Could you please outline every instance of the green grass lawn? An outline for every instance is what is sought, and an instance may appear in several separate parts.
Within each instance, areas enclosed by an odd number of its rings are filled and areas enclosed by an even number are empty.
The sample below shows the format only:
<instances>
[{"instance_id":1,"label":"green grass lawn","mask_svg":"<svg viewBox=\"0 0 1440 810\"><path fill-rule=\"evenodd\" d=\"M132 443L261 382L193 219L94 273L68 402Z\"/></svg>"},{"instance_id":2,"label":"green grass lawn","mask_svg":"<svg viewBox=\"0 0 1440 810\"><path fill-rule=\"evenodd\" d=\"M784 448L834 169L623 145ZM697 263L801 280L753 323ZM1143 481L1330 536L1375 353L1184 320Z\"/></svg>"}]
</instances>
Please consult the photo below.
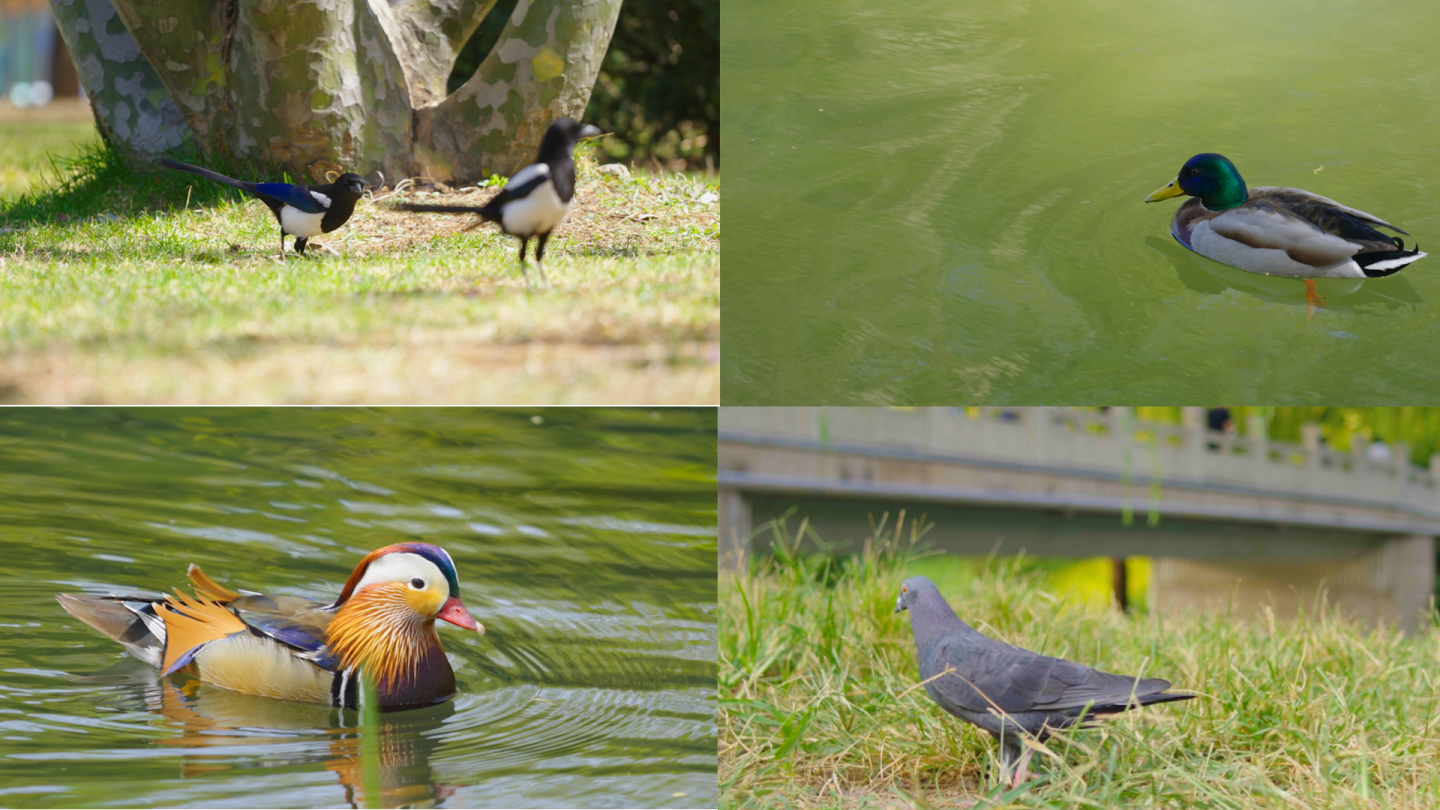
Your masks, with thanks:
<instances>
[{"instance_id":1,"label":"green grass lawn","mask_svg":"<svg viewBox=\"0 0 1440 810\"><path fill-rule=\"evenodd\" d=\"M36 118L26 117L11 109L0 109L0 201L21 195L46 182L45 172L51 168L51 156L74 156L82 147L99 145L99 138L92 119L87 112L65 115L48 115Z\"/></svg>"},{"instance_id":2,"label":"green grass lawn","mask_svg":"<svg viewBox=\"0 0 1440 810\"><path fill-rule=\"evenodd\" d=\"M386 208L394 200L481 202L495 190L375 192L342 230L313 240L339 253L278 259L278 225L263 204L188 175L126 163L93 141L77 149L63 140L90 125L0 121L0 153L9 179L0 192L0 401L70 403L563 403L708 404L718 401L719 204L701 197L720 193L718 177L637 171L628 180L602 174L582 155L576 209L547 247L548 286L526 286L516 256L518 242L488 225L468 231L472 218L401 213ZM50 153L68 154L49 169Z\"/></svg>"},{"instance_id":3,"label":"green grass lawn","mask_svg":"<svg viewBox=\"0 0 1440 810\"><path fill-rule=\"evenodd\" d=\"M1123 615L1090 598L1061 596L1047 586L1047 571L1010 559L979 566L951 565L907 552L911 544L894 537L872 543L873 552L844 562L780 552L741 575L722 574L720 586L720 776L723 807L917 807L1433 808L1440 805L1440 629L1432 626L1410 639L1391 629L1367 629L1321 606L1291 623L1245 619L1225 613ZM988 636L1114 672L1166 678L1202 698L1126 713L1097 727L1054 737L1034 759L1039 777L1013 790L994 785L997 747L989 736L941 711L918 684L918 666L907 613L893 614L899 584L909 574L951 570L938 584L960 616Z\"/></svg>"}]
</instances>

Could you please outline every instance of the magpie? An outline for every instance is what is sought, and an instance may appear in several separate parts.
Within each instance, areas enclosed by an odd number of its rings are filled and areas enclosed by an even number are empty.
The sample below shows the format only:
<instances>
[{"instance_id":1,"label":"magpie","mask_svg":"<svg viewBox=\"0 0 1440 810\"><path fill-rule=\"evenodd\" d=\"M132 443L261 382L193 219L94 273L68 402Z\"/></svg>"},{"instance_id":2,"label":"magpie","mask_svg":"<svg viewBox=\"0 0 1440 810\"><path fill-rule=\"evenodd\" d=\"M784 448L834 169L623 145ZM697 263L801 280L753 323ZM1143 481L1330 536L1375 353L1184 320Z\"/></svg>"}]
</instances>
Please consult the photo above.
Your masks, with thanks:
<instances>
[{"instance_id":1,"label":"magpie","mask_svg":"<svg viewBox=\"0 0 1440 810\"><path fill-rule=\"evenodd\" d=\"M535 162L518 171L494 198L481 207L453 205L400 204L395 207L405 211L444 213L472 213L480 216L477 226L486 221L499 223L503 232L521 239L519 257L524 271L528 243L531 238L538 238L535 256L540 279L544 284L543 259L546 243L552 230L564 221L573 206L575 179L573 150L579 139L599 136L600 129L561 116L547 128Z\"/></svg>"},{"instance_id":2,"label":"magpie","mask_svg":"<svg viewBox=\"0 0 1440 810\"><path fill-rule=\"evenodd\" d=\"M356 203L363 195L366 183L358 174L345 173L333 184L311 186L283 183L255 183L236 180L204 168L164 158L160 162L165 167L194 174L212 181L249 192L266 204L275 215L281 227L281 258L284 258L284 239L287 234L297 236L294 246L296 253L303 256L309 238L338 229L351 217Z\"/></svg>"}]
</instances>

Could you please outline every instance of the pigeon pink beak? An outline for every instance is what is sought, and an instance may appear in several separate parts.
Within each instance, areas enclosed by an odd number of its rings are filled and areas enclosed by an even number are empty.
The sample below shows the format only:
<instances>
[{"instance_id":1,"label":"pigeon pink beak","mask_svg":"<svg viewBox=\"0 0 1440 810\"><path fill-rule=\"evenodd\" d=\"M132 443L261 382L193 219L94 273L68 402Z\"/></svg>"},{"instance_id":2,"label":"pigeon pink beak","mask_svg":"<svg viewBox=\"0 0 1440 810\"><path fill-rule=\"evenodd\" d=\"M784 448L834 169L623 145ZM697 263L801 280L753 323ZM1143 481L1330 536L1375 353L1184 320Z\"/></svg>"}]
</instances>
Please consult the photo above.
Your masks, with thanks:
<instances>
[{"instance_id":1,"label":"pigeon pink beak","mask_svg":"<svg viewBox=\"0 0 1440 810\"><path fill-rule=\"evenodd\" d=\"M484 627L478 624L457 597L450 597L437 615L437 618L462 628L484 634Z\"/></svg>"}]
</instances>

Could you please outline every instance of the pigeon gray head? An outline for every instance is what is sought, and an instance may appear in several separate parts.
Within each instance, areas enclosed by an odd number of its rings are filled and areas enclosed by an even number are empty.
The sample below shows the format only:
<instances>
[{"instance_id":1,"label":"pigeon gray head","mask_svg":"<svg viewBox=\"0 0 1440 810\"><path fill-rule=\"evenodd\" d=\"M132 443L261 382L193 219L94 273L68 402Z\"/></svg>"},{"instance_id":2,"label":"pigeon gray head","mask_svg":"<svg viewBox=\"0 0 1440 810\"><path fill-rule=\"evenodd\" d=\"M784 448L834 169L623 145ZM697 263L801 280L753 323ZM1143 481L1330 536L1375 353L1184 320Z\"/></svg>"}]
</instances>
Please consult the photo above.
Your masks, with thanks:
<instances>
[{"instance_id":1,"label":"pigeon gray head","mask_svg":"<svg viewBox=\"0 0 1440 810\"><path fill-rule=\"evenodd\" d=\"M902 584L896 601L895 613L908 610L924 593L932 593L939 597L937 586L930 580L922 575L906 579Z\"/></svg>"}]
</instances>

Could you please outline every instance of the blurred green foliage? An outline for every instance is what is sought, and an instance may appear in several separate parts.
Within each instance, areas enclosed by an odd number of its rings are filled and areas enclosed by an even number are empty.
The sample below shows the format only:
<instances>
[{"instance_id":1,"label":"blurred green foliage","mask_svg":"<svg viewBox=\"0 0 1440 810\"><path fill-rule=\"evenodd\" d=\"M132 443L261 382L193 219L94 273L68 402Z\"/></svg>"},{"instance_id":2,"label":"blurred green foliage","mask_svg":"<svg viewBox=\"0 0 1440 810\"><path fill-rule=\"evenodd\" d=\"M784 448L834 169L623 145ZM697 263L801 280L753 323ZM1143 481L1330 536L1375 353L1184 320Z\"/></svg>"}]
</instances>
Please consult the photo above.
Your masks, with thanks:
<instances>
[{"instance_id":1,"label":"blurred green foliage","mask_svg":"<svg viewBox=\"0 0 1440 810\"><path fill-rule=\"evenodd\" d=\"M719 164L719 0L626 0L583 119L609 133L599 142L608 161L641 162L658 161L679 168L696 169ZM448 84L451 93L469 79L494 46L517 0L499 0L458 56Z\"/></svg>"},{"instance_id":2,"label":"blurred green foliage","mask_svg":"<svg viewBox=\"0 0 1440 810\"><path fill-rule=\"evenodd\" d=\"M1369 443L1376 440L1390 444L1405 443L1409 448L1412 462L1428 466L1430 455L1440 451L1440 407L1332 407L1310 406L1245 406L1228 408L1240 434L1248 432L1249 415L1258 413L1268 425L1268 439L1300 443L1302 425L1308 423L1320 424L1322 438L1332 448L1341 452L1353 450L1357 442ZM1181 423L1180 409L1176 407L1140 407L1136 409L1138 418L1175 424Z\"/></svg>"}]
</instances>

